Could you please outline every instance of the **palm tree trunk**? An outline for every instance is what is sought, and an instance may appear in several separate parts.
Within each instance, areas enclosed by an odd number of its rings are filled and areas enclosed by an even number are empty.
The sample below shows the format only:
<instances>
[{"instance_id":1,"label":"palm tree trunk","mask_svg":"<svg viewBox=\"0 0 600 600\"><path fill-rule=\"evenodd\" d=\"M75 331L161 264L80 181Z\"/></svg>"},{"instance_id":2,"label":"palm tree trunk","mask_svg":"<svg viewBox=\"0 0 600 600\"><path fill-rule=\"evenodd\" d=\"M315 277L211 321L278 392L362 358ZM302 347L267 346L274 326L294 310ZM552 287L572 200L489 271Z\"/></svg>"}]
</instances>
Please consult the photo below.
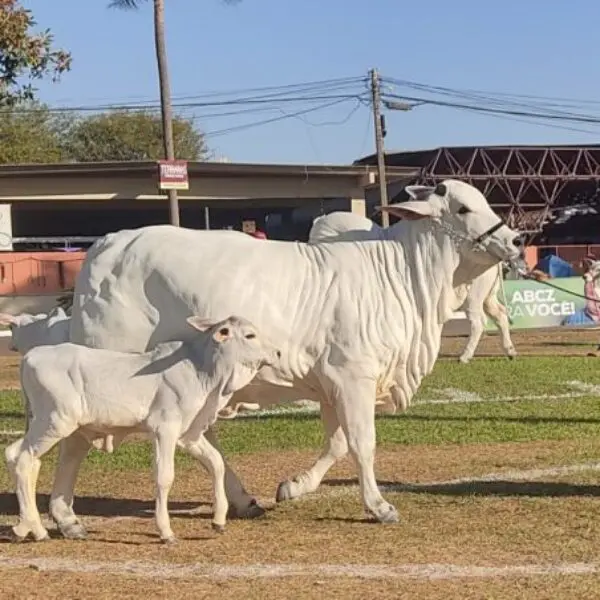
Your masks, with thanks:
<instances>
[{"instance_id":1,"label":"palm tree trunk","mask_svg":"<svg viewBox=\"0 0 600 600\"><path fill-rule=\"evenodd\" d=\"M154 0L154 16L155 46L157 59L160 90L162 122L163 126L164 153L167 160L175 159L172 117L172 108L166 49L165 34L164 0ZM180 226L178 199L177 190L168 189L170 219L171 225Z\"/></svg>"}]
</instances>

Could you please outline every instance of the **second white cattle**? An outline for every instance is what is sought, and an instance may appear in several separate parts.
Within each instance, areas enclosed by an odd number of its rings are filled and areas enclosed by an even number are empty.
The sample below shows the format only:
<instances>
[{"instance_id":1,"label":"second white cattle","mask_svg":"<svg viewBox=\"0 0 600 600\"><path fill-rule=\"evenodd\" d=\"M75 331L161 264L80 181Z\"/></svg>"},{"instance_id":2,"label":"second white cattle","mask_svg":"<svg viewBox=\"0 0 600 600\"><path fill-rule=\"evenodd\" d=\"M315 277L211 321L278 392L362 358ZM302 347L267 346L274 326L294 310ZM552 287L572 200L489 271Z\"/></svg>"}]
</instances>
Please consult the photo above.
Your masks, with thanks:
<instances>
[{"instance_id":1,"label":"second white cattle","mask_svg":"<svg viewBox=\"0 0 600 600\"><path fill-rule=\"evenodd\" d=\"M490 317L500 331L502 346L507 356L514 358L517 354L510 335L510 325L506 308L497 298L503 281L502 264L498 264L485 271L470 283L456 288L457 300L457 311L464 310L470 325L470 333L467 343L460 356L460 362L468 363L473 357L484 330L486 322L486 315ZM393 239L403 235L404 227L399 223L384 229L366 217L347 212L334 212L315 218L309 234L309 243L378 239Z\"/></svg>"}]
</instances>

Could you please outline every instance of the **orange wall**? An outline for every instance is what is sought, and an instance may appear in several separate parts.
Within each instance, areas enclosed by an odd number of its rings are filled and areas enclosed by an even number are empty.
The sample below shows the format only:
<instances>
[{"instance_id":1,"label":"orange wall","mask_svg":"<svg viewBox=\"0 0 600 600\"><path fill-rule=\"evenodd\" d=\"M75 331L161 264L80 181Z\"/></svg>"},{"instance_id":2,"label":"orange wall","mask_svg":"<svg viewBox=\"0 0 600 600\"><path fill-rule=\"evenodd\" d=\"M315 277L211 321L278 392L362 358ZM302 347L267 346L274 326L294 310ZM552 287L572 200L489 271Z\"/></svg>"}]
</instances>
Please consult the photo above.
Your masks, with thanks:
<instances>
[{"instance_id":1,"label":"orange wall","mask_svg":"<svg viewBox=\"0 0 600 600\"><path fill-rule=\"evenodd\" d=\"M72 252L0 252L0 295L49 294L57 293L74 286L75 279L80 270L86 254L83 250Z\"/></svg>"}]
</instances>

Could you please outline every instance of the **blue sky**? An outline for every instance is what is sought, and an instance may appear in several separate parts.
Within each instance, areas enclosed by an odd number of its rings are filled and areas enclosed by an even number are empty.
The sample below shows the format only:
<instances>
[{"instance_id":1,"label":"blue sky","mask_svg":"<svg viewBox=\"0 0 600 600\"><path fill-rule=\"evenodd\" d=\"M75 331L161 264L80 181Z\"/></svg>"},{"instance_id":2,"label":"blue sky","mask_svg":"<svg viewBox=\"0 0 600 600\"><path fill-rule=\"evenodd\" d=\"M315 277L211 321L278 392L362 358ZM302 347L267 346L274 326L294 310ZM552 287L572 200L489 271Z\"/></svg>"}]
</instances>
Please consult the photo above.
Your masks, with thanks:
<instances>
[{"instance_id":1,"label":"blue sky","mask_svg":"<svg viewBox=\"0 0 600 600\"><path fill-rule=\"evenodd\" d=\"M456 88L600 100L600 71L598 67L598 29L600 4L591 0L518 1L434 0L417 2L397 0L245 0L231 7L216 0L167 0L167 39L173 97L363 75L373 66L388 77ZM154 57L151 1L136 11L108 10L108 0L23 0L34 13L40 28L51 28L58 44L73 53L73 69L58 84L40 83L40 98L55 107L158 99L158 84ZM373 151L373 133L368 108L361 105L352 115L353 100L335 107L308 115L303 120L295 118L207 139L216 154L241 162L346 163ZM416 149L443 145L596 142L600 136L535 125L428 105L409 112L387 113L387 149ZM203 108L194 113L198 127L209 132L269 117L278 113L202 119ZM600 113L600 103L586 111Z\"/></svg>"}]
</instances>

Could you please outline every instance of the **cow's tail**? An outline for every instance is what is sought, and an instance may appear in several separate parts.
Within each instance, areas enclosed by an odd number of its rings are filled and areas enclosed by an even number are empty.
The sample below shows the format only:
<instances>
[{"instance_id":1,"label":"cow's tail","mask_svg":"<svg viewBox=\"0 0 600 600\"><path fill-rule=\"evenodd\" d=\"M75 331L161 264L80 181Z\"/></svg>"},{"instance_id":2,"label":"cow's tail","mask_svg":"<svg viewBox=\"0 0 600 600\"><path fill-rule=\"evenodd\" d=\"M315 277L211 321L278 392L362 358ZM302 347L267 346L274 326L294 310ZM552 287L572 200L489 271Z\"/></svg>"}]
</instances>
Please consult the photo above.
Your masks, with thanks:
<instances>
[{"instance_id":1,"label":"cow's tail","mask_svg":"<svg viewBox=\"0 0 600 600\"><path fill-rule=\"evenodd\" d=\"M500 281L501 296L502 296L501 300L506 309L507 315L508 320L510 325L513 325L513 321L510 315L509 307L507 298L505 290L503 270L503 264L501 261L498 265L498 274Z\"/></svg>"}]
</instances>

